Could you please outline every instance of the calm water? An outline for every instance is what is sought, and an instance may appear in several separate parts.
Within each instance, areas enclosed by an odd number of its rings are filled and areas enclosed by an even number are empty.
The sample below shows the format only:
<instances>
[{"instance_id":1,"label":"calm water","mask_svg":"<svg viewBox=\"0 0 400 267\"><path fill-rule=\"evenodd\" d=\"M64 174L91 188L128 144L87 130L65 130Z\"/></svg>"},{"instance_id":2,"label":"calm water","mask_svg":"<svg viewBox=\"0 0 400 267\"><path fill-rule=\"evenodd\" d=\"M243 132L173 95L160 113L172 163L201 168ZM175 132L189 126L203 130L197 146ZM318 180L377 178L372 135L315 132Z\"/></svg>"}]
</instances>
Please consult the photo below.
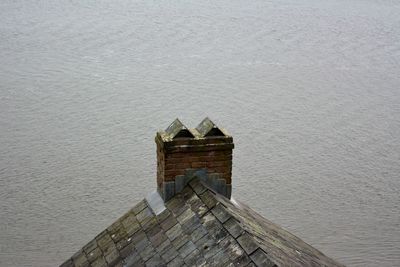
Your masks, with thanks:
<instances>
[{"instance_id":1,"label":"calm water","mask_svg":"<svg viewBox=\"0 0 400 267\"><path fill-rule=\"evenodd\" d=\"M191 128L208 115L233 135L236 145L233 171L234 197L248 204L267 218L283 226L330 256L349 266L400 266L400 2L387 0L256 0L64 1L21 1L1 0L0 8L0 266L54 266L59 264L155 188L155 132L179 117Z\"/></svg>"}]
</instances>

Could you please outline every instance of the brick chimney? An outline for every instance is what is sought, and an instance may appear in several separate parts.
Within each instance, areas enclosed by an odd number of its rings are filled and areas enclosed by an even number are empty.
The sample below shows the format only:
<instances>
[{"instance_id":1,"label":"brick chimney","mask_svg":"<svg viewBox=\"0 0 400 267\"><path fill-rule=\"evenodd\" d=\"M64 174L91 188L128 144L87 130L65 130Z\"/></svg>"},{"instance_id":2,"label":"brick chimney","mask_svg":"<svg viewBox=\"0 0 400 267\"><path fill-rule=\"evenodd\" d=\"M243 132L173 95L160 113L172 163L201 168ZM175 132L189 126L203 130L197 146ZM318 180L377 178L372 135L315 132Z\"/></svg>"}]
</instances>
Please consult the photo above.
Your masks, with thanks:
<instances>
[{"instance_id":1,"label":"brick chimney","mask_svg":"<svg viewBox=\"0 0 400 267\"><path fill-rule=\"evenodd\" d=\"M218 193L219 193L230 199L231 193L232 151L234 146L232 137L223 129L216 126L209 118L205 118L196 128L189 129L177 119L164 131L159 131L156 136L155 140L157 145L157 188L162 198L167 201L182 190L193 178L197 177Z\"/></svg>"}]
</instances>

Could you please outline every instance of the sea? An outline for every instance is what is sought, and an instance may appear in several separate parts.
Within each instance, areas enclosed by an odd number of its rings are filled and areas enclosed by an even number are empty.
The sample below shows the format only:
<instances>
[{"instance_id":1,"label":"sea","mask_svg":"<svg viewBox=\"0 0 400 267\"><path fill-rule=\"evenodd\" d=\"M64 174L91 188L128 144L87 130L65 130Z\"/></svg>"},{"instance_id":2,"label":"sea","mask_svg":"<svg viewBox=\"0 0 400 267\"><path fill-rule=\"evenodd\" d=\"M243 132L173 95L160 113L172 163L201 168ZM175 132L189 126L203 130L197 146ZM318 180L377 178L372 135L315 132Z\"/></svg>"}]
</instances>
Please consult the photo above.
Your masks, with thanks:
<instances>
[{"instance_id":1,"label":"sea","mask_svg":"<svg viewBox=\"0 0 400 267\"><path fill-rule=\"evenodd\" d=\"M327 255L348 266L400 266L400 2L396 0L96 0L30 0L1 0L0 5L0 266L58 266L109 225L156 188L156 157L155 134L178 118L188 127L194 127L207 116L233 136L235 147L233 155L233 197L304 240Z\"/></svg>"}]
</instances>

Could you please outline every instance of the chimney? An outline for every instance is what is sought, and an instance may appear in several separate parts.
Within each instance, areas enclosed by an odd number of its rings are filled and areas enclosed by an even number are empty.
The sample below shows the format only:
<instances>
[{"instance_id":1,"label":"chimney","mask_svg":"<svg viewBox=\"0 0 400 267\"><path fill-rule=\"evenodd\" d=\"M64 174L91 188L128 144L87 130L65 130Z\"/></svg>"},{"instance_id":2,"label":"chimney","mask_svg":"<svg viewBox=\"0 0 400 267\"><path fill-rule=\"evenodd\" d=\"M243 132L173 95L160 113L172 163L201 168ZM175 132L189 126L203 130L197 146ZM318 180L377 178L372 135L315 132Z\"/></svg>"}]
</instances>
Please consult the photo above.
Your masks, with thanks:
<instances>
[{"instance_id":1,"label":"chimney","mask_svg":"<svg viewBox=\"0 0 400 267\"><path fill-rule=\"evenodd\" d=\"M223 129L216 126L209 118L205 118L196 128L189 129L177 119L164 131L158 131L155 139L157 146L157 187L160 194L165 202L181 191L193 178L197 177L216 192L230 199L231 193L232 151L234 146L232 137Z\"/></svg>"}]
</instances>

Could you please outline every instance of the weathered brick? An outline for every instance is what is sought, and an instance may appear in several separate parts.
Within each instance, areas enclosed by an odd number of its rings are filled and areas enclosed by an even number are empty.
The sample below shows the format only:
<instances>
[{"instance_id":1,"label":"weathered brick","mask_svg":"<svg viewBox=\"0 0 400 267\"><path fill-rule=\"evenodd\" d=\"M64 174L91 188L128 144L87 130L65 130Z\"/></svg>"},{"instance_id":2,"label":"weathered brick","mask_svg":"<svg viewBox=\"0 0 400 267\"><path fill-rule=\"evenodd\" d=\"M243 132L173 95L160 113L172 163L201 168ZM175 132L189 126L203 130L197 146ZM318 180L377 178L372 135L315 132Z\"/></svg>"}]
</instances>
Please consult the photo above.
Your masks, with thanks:
<instances>
[{"instance_id":1,"label":"weathered brick","mask_svg":"<svg viewBox=\"0 0 400 267\"><path fill-rule=\"evenodd\" d=\"M172 170L166 170L165 173L165 177L171 178L176 176L179 175L183 174L183 173L178 171L174 169Z\"/></svg>"},{"instance_id":2,"label":"weathered brick","mask_svg":"<svg viewBox=\"0 0 400 267\"><path fill-rule=\"evenodd\" d=\"M168 154L167 158L182 158L186 156L186 154L184 153L170 153L172 154Z\"/></svg>"},{"instance_id":3,"label":"weathered brick","mask_svg":"<svg viewBox=\"0 0 400 267\"><path fill-rule=\"evenodd\" d=\"M208 162L206 163L207 167L216 167L229 166L230 162L226 161L210 161L212 162Z\"/></svg>"},{"instance_id":4,"label":"weathered brick","mask_svg":"<svg viewBox=\"0 0 400 267\"><path fill-rule=\"evenodd\" d=\"M210 162L215 161L230 161L232 160L232 156L231 154L227 155L223 154L221 155L205 156L201 156L200 159L202 161Z\"/></svg>"},{"instance_id":5,"label":"weathered brick","mask_svg":"<svg viewBox=\"0 0 400 267\"><path fill-rule=\"evenodd\" d=\"M232 168L231 166L221 166L217 167L213 167L214 171L217 173L227 173L231 172Z\"/></svg>"},{"instance_id":6,"label":"weathered brick","mask_svg":"<svg viewBox=\"0 0 400 267\"><path fill-rule=\"evenodd\" d=\"M207 163L205 162L192 162L191 165L192 168L203 168L207 167Z\"/></svg>"},{"instance_id":7,"label":"weathered brick","mask_svg":"<svg viewBox=\"0 0 400 267\"><path fill-rule=\"evenodd\" d=\"M176 164L178 164L173 162L169 162L165 164L165 170L174 170L176 168Z\"/></svg>"},{"instance_id":8,"label":"weathered brick","mask_svg":"<svg viewBox=\"0 0 400 267\"><path fill-rule=\"evenodd\" d=\"M191 167L191 162L184 162L179 164L178 162L177 167L178 169L182 169L185 170Z\"/></svg>"}]
</instances>

